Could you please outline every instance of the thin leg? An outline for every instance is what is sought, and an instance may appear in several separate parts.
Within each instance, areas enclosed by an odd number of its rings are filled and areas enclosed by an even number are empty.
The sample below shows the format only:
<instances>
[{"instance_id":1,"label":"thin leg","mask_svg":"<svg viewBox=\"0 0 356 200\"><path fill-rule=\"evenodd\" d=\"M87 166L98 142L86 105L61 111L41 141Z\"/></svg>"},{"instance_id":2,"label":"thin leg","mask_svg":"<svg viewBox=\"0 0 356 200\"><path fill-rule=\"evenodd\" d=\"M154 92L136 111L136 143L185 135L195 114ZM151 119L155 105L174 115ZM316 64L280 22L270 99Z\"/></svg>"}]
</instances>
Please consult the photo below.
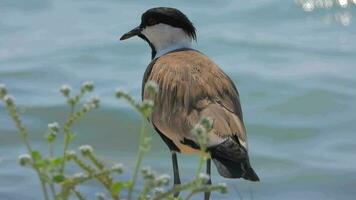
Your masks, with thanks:
<instances>
[{"instance_id":1,"label":"thin leg","mask_svg":"<svg viewBox=\"0 0 356 200\"><path fill-rule=\"evenodd\" d=\"M209 177L209 181L208 179L207 185L211 185L212 184L211 177L211 159L208 159L206 163L206 173ZM205 192L204 196L204 200L209 200L210 198L210 192Z\"/></svg>"},{"instance_id":2,"label":"thin leg","mask_svg":"<svg viewBox=\"0 0 356 200\"><path fill-rule=\"evenodd\" d=\"M173 166L174 182L174 186L182 184L181 183L179 173L179 169L178 164L176 152L172 151L172 162ZM174 195L174 197L178 197L179 196L179 192L176 192Z\"/></svg>"}]
</instances>

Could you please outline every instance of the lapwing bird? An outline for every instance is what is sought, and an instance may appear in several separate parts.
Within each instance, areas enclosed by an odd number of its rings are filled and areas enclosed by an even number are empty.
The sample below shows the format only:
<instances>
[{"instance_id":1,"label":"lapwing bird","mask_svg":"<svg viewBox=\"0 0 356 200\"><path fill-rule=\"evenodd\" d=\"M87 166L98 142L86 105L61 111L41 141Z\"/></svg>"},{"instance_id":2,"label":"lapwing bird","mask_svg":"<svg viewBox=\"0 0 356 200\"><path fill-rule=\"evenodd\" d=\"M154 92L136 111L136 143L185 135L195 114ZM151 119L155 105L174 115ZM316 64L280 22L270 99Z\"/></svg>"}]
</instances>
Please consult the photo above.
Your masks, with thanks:
<instances>
[{"instance_id":1,"label":"lapwing bird","mask_svg":"<svg viewBox=\"0 0 356 200\"><path fill-rule=\"evenodd\" d=\"M247 141L238 91L233 82L209 57L191 47L192 42L196 40L196 30L192 23L183 13L176 9L164 7L158 7L147 10L142 16L140 25L122 36L119 40L125 40L134 36L138 36L148 43L152 51L152 60L145 72L142 84L142 96L144 100L147 96L144 85L149 81L155 81L159 87L159 94L154 98L155 108L149 119L155 129L170 149L172 157L174 180L174 184L181 184L180 180L176 153L190 153L199 152L199 145L191 131L203 116L212 119L212 130L208 133L209 142L207 150L220 175L227 178L242 178L252 181L259 181L259 178L252 168L249 161ZM210 177L211 162L208 158L206 171ZM209 199L209 194L205 194L205 199Z\"/></svg>"}]
</instances>

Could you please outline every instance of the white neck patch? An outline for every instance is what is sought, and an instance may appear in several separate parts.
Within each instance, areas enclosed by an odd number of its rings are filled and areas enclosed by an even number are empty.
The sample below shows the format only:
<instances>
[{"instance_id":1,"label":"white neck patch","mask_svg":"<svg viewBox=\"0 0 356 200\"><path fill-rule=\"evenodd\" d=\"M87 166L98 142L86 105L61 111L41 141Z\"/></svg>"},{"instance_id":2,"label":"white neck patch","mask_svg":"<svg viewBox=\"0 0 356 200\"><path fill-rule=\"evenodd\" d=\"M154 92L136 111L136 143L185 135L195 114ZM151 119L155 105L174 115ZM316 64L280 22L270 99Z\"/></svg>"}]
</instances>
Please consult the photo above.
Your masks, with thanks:
<instances>
[{"instance_id":1,"label":"white neck patch","mask_svg":"<svg viewBox=\"0 0 356 200\"><path fill-rule=\"evenodd\" d=\"M165 24L160 23L153 26L149 26L144 29L143 28L142 34L152 43L156 50L156 54L155 58L159 57L171 51L172 51L183 48L191 48L192 39L180 28L178 28Z\"/></svg>"}]
</instances>

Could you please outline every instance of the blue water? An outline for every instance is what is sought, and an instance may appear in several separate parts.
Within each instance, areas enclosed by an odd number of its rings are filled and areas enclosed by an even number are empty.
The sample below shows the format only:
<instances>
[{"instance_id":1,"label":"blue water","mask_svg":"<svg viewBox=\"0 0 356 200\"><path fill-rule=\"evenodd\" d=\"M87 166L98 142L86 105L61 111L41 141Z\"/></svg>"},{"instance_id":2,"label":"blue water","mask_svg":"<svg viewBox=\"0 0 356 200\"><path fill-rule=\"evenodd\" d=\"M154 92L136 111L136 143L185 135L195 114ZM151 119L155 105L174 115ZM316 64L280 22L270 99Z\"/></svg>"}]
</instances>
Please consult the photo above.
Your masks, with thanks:
<instances>
[{"instance_id":1,"label":"blue water","mask_svg":"<svg viewBox=\"0 0 356 200\"><path fill-rule=\"evenodd\" d=\"M68 111L64 106L64 101L58 92L59 86L66 83L78 88L83 81L90 80L95 81L96 93L102 98L102 107L81 121L75 128L79 134L74 145L91 144L108 163L125 162L128 174L133 165L138 135L139 116L124 103L113 98L116 87L124 88L139 99L142 75L150 59L150 48L139 39L118 42L118 37L138 24L141 15L146 9L157 6L169 6L178 8L188 15L198 29L198 41L194 46L211 57L234 80L240 92L248 134L251 162L261 179L261 183L251 183L241 180L224 180L213 168L213 182L228 182L230 193L224 196L213 195L213 199L354 199L356 194L356 29L356 4L351 1L343 7L334 3L331 9L309 4L317 1L299 1L306 4L283 0L234 1L230 0L213 1L203 0L166 2L151 1L77 0L0 0L0 82L5 83L16 98L36 148L44 148L42 139L47 123L63 119ZM42 198L37 180L32 170L17 166L17 155L26 152L13 125L0 103L0 200L38 199ZM153 142L152 151L147 155L144 163L162 173L171 173L171 163L167 148L152 130ZM196 169L197 158L179 155L182 180L187 182ZM99 190L95 184L90 184L82 188L88 196Z\"/></svg>"}]
</instances>

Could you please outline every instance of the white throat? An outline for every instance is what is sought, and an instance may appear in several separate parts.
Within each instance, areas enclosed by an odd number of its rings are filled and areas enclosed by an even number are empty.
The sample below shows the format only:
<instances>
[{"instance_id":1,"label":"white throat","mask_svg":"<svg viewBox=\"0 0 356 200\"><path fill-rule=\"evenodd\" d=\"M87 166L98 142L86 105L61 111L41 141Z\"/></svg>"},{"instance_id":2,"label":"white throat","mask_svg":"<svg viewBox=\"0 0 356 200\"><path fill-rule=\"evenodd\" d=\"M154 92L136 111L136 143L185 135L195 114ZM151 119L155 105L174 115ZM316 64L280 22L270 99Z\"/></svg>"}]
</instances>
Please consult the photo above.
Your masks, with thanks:
<instances>
[{"instance_id":1,"label":"white throat","mask_svg":"<svg viewBox=\"0 0 356 200\"><path fill-rule=\"evenodd\" d=\"M155 58L157 58L167 53L178 49L185 48L191 48L192 39L180 28L178 28L165 24L160 23L153 26L149 26L145 28L142 32L143 35L152 43L155 48L156 52L156 54Z\"/></svg>"}]
</instances>

